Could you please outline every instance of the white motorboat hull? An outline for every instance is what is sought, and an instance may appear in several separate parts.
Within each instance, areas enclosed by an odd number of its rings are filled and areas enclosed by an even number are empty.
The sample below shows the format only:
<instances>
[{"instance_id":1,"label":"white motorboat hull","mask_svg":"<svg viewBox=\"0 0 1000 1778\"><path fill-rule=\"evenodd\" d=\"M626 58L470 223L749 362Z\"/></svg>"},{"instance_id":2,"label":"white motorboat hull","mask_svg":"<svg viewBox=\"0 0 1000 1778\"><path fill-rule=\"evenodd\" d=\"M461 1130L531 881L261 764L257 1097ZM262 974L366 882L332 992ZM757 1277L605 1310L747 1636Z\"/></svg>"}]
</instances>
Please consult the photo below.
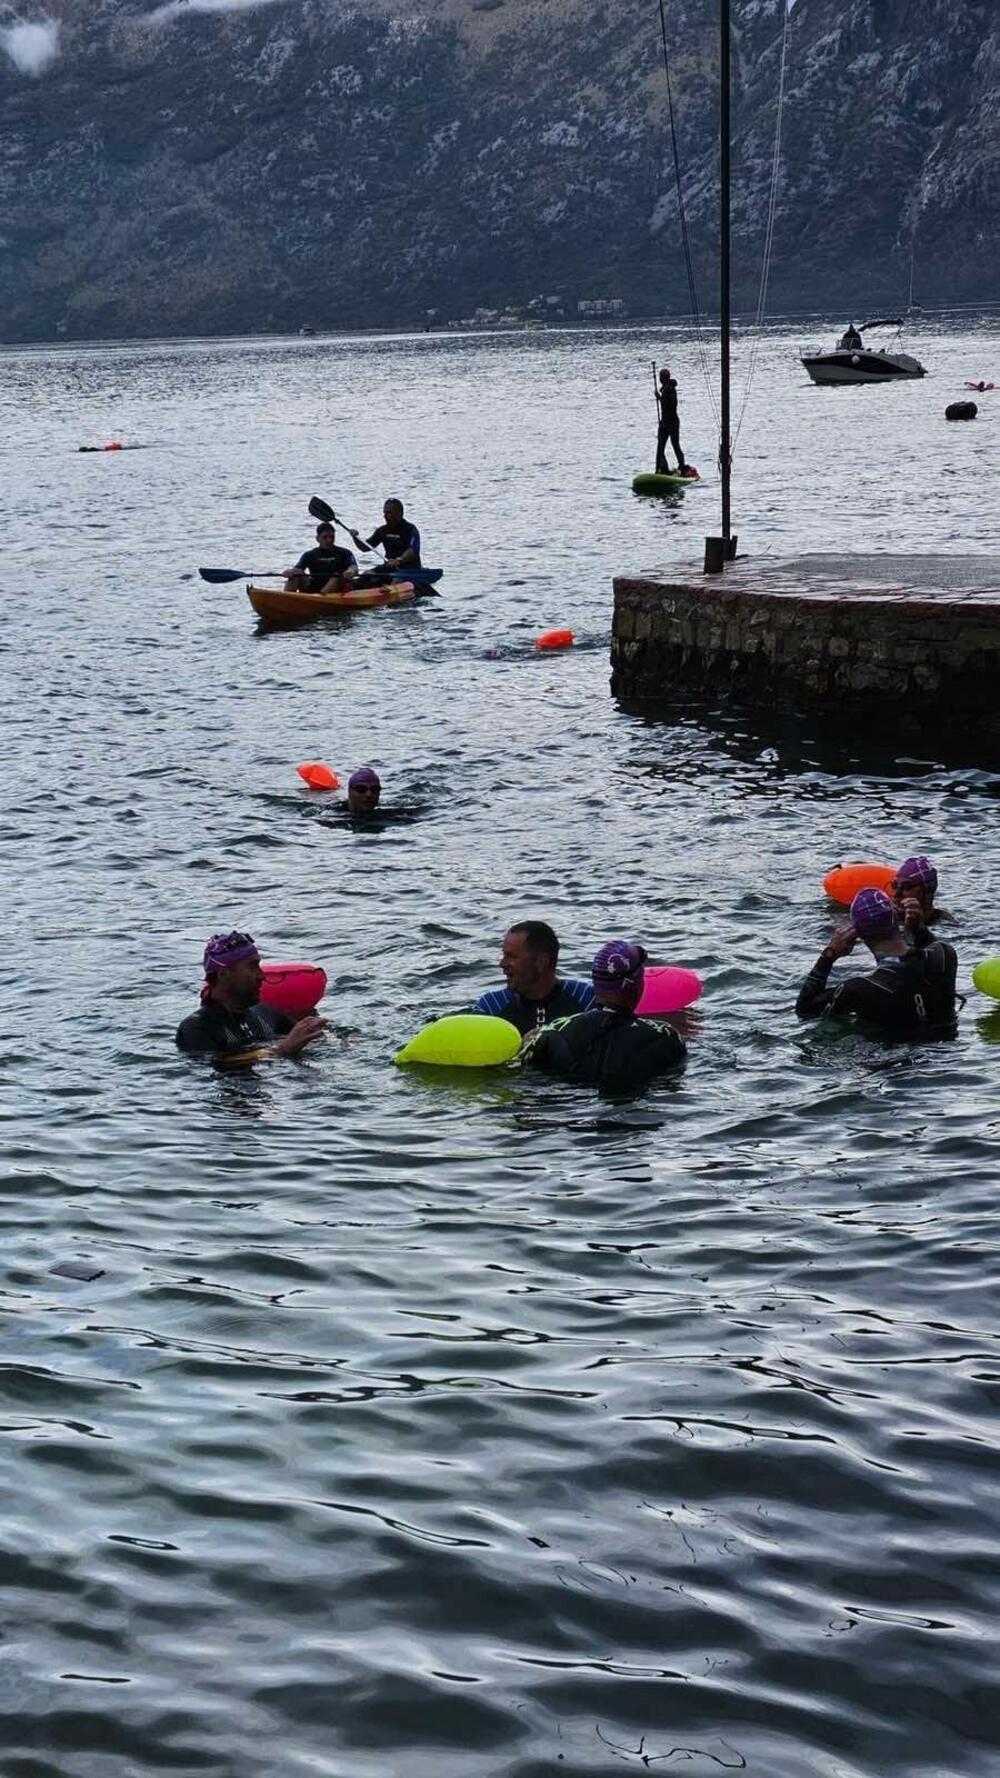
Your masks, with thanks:
<instances>
[{"instance_id":1,"label":"white motorboat hull","mask_svg":"<svg viewBox=\"0 0 1000 1778\"><path fill-rule=\"evenodd\" d=\"M923 377L926 373L919 361L905 353L874 352L863 349L854 351L842 350L802 355L801 362L814 383L825 385L844 384L879 383Z\"/></svg>"}]
</instances>

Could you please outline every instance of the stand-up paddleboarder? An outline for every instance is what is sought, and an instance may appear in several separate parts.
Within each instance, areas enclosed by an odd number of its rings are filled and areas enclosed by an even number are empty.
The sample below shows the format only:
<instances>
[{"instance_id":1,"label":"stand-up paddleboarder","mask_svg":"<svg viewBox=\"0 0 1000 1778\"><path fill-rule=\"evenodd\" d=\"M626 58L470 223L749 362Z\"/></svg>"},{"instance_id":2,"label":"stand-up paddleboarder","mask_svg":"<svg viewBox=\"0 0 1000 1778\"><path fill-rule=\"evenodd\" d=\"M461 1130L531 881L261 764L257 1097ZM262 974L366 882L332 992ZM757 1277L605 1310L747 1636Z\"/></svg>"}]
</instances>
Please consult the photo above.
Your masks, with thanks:
<instances>
[{"instance_id":1,"label":"stand-up paddleboarder","mask_svg":"<svg viewBox=\"0 0 1000 1778\"><path fill-rule=\"evenodd\" d=\"M687 467L679 439L679 425L677 383L667 367L660 370L657 379L654 361L654 384L658 415L658 426L655 471L659 474L685 474ZM666 449L669 442L677 459L677 470L667 468Z\"/></svg>"}]
</instances>

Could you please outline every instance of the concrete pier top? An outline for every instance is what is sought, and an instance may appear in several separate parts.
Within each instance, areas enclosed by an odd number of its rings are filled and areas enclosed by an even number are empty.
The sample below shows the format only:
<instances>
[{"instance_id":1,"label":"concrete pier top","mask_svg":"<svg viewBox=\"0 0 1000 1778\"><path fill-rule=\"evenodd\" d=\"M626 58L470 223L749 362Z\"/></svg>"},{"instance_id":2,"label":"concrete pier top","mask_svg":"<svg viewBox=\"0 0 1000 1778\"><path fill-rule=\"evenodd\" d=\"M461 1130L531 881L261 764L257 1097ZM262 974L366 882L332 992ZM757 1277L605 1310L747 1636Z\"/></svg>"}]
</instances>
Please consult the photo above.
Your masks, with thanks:
<instances>
[{"instance_id":1,"label":"concrete pier top","mask_svg":"<svg viewBox=\"0 0 1000 1778\"><path fill-rule=\"evenodd\" d=\"M713 576L690 564L670 564L640 575L616 578L612 646L612 691L627 702L666 703L681 697L719 696L784 708L912 705L926 715L955 716L1000 732L1000 556L806 554L798 557L741 557Z\"/></svg>"},{"instance_id":2,"label":"concrete pier top","mask_svg":"<svg viewBox=\"0 0 1000 1778\"><path fill-rule=\"evenodd\" d=\"M815 553L794 557L739 557L727 566L723 574L707 575L694 565L672 564L637 574L634 583L668 586L697 584L703 596L711 597L720 592L815 600L875 600L974 603L979 609L992 608L1000 612L1000 556L937 555L847 555ZM633 585L632 577L625 576L623 581Z\"/></svg>"}]
</instances>

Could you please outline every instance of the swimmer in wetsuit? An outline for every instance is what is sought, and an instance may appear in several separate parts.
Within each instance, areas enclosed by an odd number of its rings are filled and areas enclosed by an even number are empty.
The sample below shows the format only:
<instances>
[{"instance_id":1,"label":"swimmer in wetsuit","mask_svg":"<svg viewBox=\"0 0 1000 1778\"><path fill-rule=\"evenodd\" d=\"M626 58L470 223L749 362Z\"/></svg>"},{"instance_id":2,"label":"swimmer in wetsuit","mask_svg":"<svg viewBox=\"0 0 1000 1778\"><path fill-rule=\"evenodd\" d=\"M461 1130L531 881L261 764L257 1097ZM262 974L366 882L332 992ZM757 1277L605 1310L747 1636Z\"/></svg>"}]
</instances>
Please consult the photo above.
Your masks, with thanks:
<instances>
[{"instance_id":1,"label":"swimmer in wetsuit","mask_svg":"<svg viewBox=\"0 0 1000 1778\"><path fill-rule=\"evenodd\" d=\"M323 1033L324 1022L314 1013L294 1021L288 1015L260 1001L262 978L259 952L251 935L235 931L211 937L202 957L205 979L200 1009L182 1021L176 1033L176 1045L187 1054L201 1056L232 1066L279 1056L293 1056Z\"/></svg>"},{"instance_id":2,"label":"swimmer in wetsuit","mask_svg":"<svg viewBox=\"0 0 1000 1778\"><path fill-rule=\"evenodd\" d=\"M476 1013L500 1017L515 1025L523 1036L543 1025L592 1006L596 997L591 983L577 978L560 978L557 974L559 939L551 926L541 921L528 920L517 923L508 930L502 942L501 967L507 987L488 991L477 1000L472 1010Z\"/></svg>"},{"instance_id":3,"label":"swimmer in wetsuit","mask_svg":"<svg viewBox=\"0 0 1000 1778\"><path fill-rule=\"evenodd\" d=\"M552 1023L528 1037L522 1048L520 1061L575 1083L595 1085L610 1095L633 1095L647 1088L654 1079L676 1071L686 1059L686 1047L676 1030L664 1021L638 1017L635 1009L643 993L646 952L640 945L615 939L604 945L593 959L592 974L596 1003L591 1009Z\"/></svg>"},{"instance_id":4,"label":"swimmer in wetsuit","mask_svg":"<svg viewBox=\"0 0 1000 1778\"><path fill-rule=\"evenodd\" d=\"M952 918L946 911L935 906L935 897L939 882L937 870L924 855L915 855L903 861L891 886L892 897L905 925L912 919L912 909L907 913L907 904L913 902L918 908L922 925L927 926L942 920L948 921Z\"/></svg>"},{"instance_id":5,"label":"swimmer in wetsuit","mask_svg":"<svg viewBox=\"0 0 1000 1778\"><path fill-rule=\"evenodd\" d=\"M904 1040L951 1035L955 1030L957 955L951 945L930 937L915 901L908 898L904 905L908 924L901 925L899 912L886 894L876 889L864 889L851 901L850 924L836 932L807 976L799 992L795 1010L801 1018L829 1016L841 1019L859 1019L887 1036ZM853 949L860 937L875 958L876 968L869 973L851 976L837 987L828 985L833 964Z\"/></svg>"},{"instance_id":6,"label":"swimmer in wetsuit","mask_svg":"<svg viewBox=\"0 0 1000 1778\"><path fill-rule=\"evenodd\" d=\"M358 823L375 827L389 822L403 824L415 820L427 805L419 804L410 807L381 805L381 781L376 771L371 766L362 766L354 771L349 778L347 799L334 804L333 819L326 815L320 817L326 824L351 825Z\"/></svg>"},{"instance_id":7,"label":"swimmer in wetsuit","mask_svg":"<svg viewBox=\"0 0 1000 1778\"><path fill-rule=\"evenodd\" d=\"M346 801L337 805L338 812L354 815L371 815L377 811L381 795L381 781L376 771L371 766L362 766L353 772L348 781L348 795Z\"/></svg>"}]
</instances>

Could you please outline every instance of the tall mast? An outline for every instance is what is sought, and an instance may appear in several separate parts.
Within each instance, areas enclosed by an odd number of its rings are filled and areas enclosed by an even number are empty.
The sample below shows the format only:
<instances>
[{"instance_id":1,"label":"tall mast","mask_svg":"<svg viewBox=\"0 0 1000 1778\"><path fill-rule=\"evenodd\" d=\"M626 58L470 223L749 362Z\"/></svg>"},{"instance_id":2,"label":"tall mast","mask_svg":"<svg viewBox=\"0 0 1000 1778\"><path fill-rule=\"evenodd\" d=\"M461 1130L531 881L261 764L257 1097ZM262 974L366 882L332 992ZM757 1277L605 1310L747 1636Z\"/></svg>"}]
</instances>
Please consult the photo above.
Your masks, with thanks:
<instances>
[{"instance_id":1,"label":"tall mast","mask_svg":"<svg viewBox=\"0 0 1000 1778\"><path fill-rule=\"evenodd\" d=\"M721 530L727 554L731 536L731 498L730 336L731 324L731 89L730 0L720 0L720 330L721 340L720 363L720 426L719 459L721 482Z\"/></svg>"}]
</instances>

